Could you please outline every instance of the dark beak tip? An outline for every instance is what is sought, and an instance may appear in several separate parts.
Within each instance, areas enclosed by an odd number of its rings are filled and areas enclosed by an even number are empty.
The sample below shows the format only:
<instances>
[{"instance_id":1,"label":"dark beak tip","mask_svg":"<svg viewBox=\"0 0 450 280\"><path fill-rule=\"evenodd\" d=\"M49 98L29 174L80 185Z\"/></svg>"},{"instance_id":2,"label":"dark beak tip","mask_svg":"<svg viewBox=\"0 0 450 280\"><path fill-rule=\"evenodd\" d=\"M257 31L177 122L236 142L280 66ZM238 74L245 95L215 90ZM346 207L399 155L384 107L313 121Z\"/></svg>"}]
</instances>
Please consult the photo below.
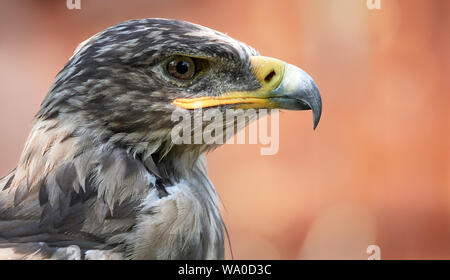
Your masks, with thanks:
<instances>
[{"instance_id":1,"label":"dark beak tip","mask_svg":"<svg viewBox=\"0 0 450 280\"><path fill-rule=\"evenodd\" d=\"M319 119L315 119L314 121L313 130L317 130L316 129L319 123Z\"/></svg>"},{"instance_id":2,"label":"dark beak tip","mask_svg":"<svg viewBox=\"0 0 450 280\"><path fill-rule=\"evenodd\" d=\"M315 105L313 109L312 107L313 115L313 121L314 125L313 128L315 131L320 121L322 112L322 103L320 99L319 105L318 103L316 107Z\"/></svg>"}]
</instances>

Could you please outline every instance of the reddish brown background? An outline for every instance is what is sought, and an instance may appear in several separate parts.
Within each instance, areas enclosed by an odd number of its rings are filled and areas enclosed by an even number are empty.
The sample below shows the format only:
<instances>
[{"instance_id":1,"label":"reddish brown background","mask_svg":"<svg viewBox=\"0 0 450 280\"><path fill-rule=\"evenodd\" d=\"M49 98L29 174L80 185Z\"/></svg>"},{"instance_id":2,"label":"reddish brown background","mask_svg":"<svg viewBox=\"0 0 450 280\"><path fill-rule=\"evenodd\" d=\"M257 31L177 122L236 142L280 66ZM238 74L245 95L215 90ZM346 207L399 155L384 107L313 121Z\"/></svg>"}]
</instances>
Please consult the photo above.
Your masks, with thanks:
<instances>
[{"instance_id":1,"label":"reddish brown background","mask_svg":"<svg viewBox=\"0 0 450 280\"><path fill-rule=\"evenodd\" d=\"M31 125L32 119L55 76L71 55L77 44L106 27L127 19L153 17L175 18L195 22L226 33L257 48L263 55L276 57L302 67L315 78L323 97L323 118L317 130L313 132L310 112L285 112L280 115L280 151L275 156L259 156L260 145L227 145L208 155L210 174L225 205L224 215L229 228L235 259L283 258L367 258L366 249L369 244L380 245L382 258L450 258L450 105L449 77L450 71L450 1L381 0L381 10L368 10L365 0L340 0L268 1L264 0L192 1L179 0L137 1L109 1L81 0L82 10L67 10L65 0L31 1L1 0L0 8L0 176L15 167Z\"/></svg>"}]
</instances>

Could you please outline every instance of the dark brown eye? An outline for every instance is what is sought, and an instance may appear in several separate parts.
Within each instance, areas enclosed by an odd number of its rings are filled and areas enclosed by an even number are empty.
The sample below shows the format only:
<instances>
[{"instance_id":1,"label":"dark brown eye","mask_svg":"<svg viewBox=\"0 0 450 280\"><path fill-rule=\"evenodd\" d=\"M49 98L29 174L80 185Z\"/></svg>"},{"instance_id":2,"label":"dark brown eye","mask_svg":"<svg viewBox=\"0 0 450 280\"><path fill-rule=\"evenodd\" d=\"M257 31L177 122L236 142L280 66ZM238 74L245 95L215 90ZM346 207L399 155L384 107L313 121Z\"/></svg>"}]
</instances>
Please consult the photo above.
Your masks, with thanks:
<instances>
[{"instance_id":1,"label":"dark brown eye","mask_svg":"<svg viewBox=\"0 0 450 280\"><path fill-rule=\"evenodd\" d=\"M195 64L191 57L177 56L175 58L168 63L167 68L168 73L174 77L181 80L187 80L192 79L196 72L195 65Z\"/></svg>"}]
</instances>

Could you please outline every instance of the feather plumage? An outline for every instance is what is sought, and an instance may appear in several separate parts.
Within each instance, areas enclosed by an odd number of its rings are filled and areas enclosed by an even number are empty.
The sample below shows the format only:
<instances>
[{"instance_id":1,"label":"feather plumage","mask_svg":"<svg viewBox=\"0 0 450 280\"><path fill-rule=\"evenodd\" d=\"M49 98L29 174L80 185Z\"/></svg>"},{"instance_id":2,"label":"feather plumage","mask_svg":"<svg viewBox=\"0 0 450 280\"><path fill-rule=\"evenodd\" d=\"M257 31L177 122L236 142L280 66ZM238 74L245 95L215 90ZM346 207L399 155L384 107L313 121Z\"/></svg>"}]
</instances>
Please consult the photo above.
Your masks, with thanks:
<instances>
[{"instance_id":1,"label":"feather plumage","mask_svg":"<svg viewBox=\"0 0 450 280\"><path fill-rule=\"evenodd\" d=\"M0 181L0 259L8 254L10 258L81 259L116 259L120 258L143 259L219 259L224 257L224 244L223 223L218 207L219 202L214 188L208 177L204 153L218 145L174 145L170 138L170 130L174 124L170 117L174 109L170 102L176 97L206 96L238 89L257 89L260 85L249 66L249 56L258 54L255 50L223 34L198 25L173 20L147 19L124 22L97 34L79 46L67 64L57 76L37 115L17 168ZM180 53L207 57L214 62L208 76L185 88L168 81L159 64L172 55Z\"/></svg>"}]
</instances>

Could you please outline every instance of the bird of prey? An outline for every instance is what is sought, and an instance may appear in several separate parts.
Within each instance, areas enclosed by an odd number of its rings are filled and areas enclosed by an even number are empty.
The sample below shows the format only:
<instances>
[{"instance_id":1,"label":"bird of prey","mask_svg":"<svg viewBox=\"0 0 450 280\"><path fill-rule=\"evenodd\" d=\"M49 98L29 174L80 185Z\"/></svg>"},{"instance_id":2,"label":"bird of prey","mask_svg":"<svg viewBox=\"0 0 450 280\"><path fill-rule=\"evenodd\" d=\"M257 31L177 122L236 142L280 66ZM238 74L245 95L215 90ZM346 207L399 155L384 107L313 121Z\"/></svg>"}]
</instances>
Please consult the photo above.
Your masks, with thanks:
<instances>
[{"instance_id":1,"label":"bird of prey","mask_svg":"<svg viewBox=\"0 0 450 280\"><path fill-rule=\"evenodd\" d=\"M214 108L220 111L257 108L300 110L313 110L314 128L320 120L322 103L318 88L309 75L299 68L276 59L262 56L255 49L224 34L199 25L181 21L162 19L143 19L123 22L104 30L82 43L56 77L35 118L34 123L17 167L0 181L0 258L23 259L224 259L226 232L218 207L218 196L208 176L204 153L218 146L211 144L174 144L171 138L171 129L178 123L170 117L177 108L192 113L197 108Z\"/></svg>"}]
</instances>

